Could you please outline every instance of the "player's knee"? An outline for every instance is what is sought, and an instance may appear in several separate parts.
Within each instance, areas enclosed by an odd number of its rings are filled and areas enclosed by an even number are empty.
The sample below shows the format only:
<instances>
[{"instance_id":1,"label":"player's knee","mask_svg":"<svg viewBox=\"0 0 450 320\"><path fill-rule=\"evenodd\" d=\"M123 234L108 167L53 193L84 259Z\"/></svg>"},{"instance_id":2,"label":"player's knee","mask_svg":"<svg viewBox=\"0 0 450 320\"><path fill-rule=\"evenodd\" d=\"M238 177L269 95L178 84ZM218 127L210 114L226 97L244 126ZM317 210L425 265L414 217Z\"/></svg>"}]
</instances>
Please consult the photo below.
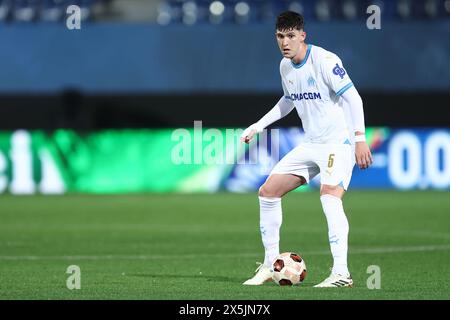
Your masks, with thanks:
<instances>
[{"instance_id":1,"label":"player's knee","mask_svg":"<svg viewBox=\"0 0 450 320\"><path fill-rule=\"evenodd\" d=\"M259 193L257 194L261 197L281 197L275 193L274 190L265 184L264 184L259 188Z\"/></svg>"},{"instance_id":2,"label":"player's knee","mask_svg":"<svg viewBox=\"0 0 450 320\"><path fill-rule=\"evenodd\" d=\"M266 187L264 186L266 185L262 185L259 189L258 195L261 197L267 197L268 191Z\"/></svg>"},{"instance_id":3,"label":"player's knee","mask_svg":"<svg viewBox=\"0 0 450 320\"><path fill-rule=\"evenodd\" d=\"M339 185L331 186L333 185L323 185L321 186L320 195L326 195L326 194L335 196L341 198L344 194L345 191L343 187Z\"/></svg>"}]
</instances>

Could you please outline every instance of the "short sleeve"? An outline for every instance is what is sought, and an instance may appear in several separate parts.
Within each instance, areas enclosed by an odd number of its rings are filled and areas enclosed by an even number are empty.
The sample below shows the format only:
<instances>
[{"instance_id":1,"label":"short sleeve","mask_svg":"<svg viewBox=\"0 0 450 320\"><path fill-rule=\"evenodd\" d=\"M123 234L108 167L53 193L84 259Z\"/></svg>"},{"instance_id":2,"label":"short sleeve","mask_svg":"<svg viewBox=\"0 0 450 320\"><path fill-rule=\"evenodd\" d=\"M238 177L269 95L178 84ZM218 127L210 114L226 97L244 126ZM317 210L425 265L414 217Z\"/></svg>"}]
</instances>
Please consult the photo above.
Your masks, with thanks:
<instances>
[{"instance_id":1,"label":"short sleeve","mask_svg":"<svg viewBox=\"0 0 450 320\"><path fill-rule=\"evenodd\" d=\"M332 90L337 96L341 96L344 92L353 86L353 84L347 72L344 68L341 60L335 55L329 55L324 57L321 66L323 76L325 82Z\"/></svg>"}]
</instances>

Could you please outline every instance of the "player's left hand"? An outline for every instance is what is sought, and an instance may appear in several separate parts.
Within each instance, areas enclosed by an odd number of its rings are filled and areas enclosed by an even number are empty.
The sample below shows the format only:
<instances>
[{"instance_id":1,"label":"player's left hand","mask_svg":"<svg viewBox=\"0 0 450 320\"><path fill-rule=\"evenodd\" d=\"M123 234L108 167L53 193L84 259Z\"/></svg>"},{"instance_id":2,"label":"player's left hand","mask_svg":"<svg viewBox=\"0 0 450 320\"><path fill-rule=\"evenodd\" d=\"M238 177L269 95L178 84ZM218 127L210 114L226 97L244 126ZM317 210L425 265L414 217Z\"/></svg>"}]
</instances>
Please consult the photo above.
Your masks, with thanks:
<instances>
[{"instance_id":1,"label":"player's left hand","mask_svg":"<svg viewBox=\"0 0 450 320\"><path fill-rule=\"evenodd\" d=\"M369 147L365 141L361 141L363 142L356 142L355 147L356 162L360 169L365 169L369 167L373 162L373 160L371 152L369 148Z\"/></svg>"}]
</instances>

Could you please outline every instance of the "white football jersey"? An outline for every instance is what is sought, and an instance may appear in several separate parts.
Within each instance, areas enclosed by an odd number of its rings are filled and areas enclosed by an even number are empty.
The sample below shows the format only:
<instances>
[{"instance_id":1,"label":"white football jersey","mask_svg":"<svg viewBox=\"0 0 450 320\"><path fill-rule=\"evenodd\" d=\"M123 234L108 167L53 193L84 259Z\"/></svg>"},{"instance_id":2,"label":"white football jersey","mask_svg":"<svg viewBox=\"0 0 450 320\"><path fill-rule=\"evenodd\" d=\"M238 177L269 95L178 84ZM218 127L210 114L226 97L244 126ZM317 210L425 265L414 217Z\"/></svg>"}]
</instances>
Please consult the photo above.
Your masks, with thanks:
<instances>
[{"instance_id":1,"label":"white football jersey","mask_svg":"<svg viewBox=\"0 0 450 320\"><path fill-rule=\"evenodd\" d=\"M304 60L297 65L287 58L283 58L280 64L280 68L284 97L294 104L303 125L306 141L314 143L352 143L353 134L350 134L352 126L351 118L344 112L342 94L354 85L343 67L342 62L337 55L318 46L308 45L307 52Z\"/></svg>"}]
</instances>

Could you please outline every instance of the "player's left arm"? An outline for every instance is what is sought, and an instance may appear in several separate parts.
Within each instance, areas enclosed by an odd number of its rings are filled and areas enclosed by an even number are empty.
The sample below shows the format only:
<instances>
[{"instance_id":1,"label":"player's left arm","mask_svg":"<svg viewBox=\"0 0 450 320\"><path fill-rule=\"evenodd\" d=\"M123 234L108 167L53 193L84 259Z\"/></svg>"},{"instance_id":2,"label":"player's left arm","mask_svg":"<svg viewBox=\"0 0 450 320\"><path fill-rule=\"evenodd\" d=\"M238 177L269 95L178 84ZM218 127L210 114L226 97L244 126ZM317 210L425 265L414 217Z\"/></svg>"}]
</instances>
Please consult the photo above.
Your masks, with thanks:
<instances>
[{"instance_id":1,"label":"player's left arm","mask_svg":"<svg viewBox=\"0 0 450 320\"><path fill-rule=\"evenodd\" d=\"M365 137L365 127L364 118L363 103L361 98L358 92L354 86L352 86L344 92L341 96L345 102L345 107L348 107L352 118L353 124L353 128L355 144L355 150L356 162L358 166L362 169L366 169L371 165L373 161L370 149L366 142Z\"/></svg>"},{"instance_id":2,"label":"player's left arm","mask_svg":"<svg viewBox=\"0 0 450 320\"><path fill-rule=\"evenodd\" d=\"M336 96L339 96L343 98L345 102L344 107L350 108L350 112L354 126L352 131L354 135L356 163L362 169L368 168L372 163L372 156L369 148L365 140L365 131L363 105L362 100L348 74L344 68L341 60L335 54L329 54L324 56L321 65L321 69L325 81L331 89L335 92Z\"/></svg>"}]
</instances>

